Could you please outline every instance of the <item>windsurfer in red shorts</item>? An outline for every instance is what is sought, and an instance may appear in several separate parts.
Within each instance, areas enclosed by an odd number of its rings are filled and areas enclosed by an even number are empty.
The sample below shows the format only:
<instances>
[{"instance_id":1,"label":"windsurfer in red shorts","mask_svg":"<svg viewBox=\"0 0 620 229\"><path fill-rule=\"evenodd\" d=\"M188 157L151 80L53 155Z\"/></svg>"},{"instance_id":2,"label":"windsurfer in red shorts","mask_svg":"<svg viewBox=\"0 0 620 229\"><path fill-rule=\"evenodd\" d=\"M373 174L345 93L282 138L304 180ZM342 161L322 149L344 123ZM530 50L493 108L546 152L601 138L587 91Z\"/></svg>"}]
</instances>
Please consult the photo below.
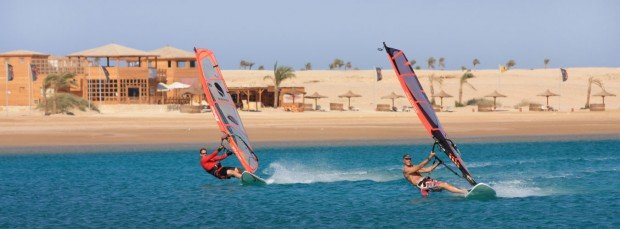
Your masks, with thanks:
<instances>
[{"instance_id":1,"label":"windsurfer in red shorts","mask_svg":"<svg viewBox=\"0 0 620 229\"><path fill-rule=\"evenodd\" d=\"M438 163L428 167L425 167L435 155L435 154L432 150L428 157L419 164L413 165L411 161L411 157L408 153L403 156L403 174L406 180L412 184L420 189L421 194L425 197L427 197L430 191L437 192L443 190L447 190L454 193L465 194L467 193L467 190L460 189L453 186L445 182L441 182L433 179L427 176L425 177L420 174L423 173L430 173L440 164Z\"/></svg>"},{"instance_id":2,"label":"windsurfer in red shorts","mask_svg":"<svg viewBox=\"0 0 620 229\"><path fill-rule=\"evenodd\" d=\"M229 156L233 154L231 151L225 150L225 146L220 146L210 154L207 154L207 150L204 148L200 148L200 153L201 157L200 162L201 165L205 171L219 179L223 180L224 179L228 179L232 177L241 178L242 174L242 170L238 168L234 167L225 167L221 165L220 161L224 160ZM219 156L216 155L224 149L225 153Z\"/></svg>"}]
</instances>

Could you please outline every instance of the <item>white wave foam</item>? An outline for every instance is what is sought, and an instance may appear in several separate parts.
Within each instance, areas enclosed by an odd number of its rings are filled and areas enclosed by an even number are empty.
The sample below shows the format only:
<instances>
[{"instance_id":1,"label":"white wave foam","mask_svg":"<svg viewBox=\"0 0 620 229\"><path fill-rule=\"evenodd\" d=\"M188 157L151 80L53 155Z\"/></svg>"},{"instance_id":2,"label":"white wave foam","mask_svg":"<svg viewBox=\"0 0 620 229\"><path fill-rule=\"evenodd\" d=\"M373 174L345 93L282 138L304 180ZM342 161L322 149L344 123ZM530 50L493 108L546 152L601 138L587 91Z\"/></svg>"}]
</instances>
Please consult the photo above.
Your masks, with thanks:
<instances>
[{"instance_id":1,"label":"white wave foam","mask_svg":"<svg viewBox=\"0 0 620 229\"><path fill-rule=\"evenodd\" d=\"M547 196L556 193L552 190L548 189L544 189L530 185L526 182L521 180L511 180L509 181L490 182L490 186L497 192L497 197L513 198L517 198L533 196Z\"/></svg>"},{"instance_id":2,"label":"white wave foam","mask_svg":"<svg viewBox=\"0 0 620 229\"><path fill-rule=\"evenodd\" d=\"M370 180L376 182L386 182L401 179L398 175L400 174L392 172L393 169L388 167L384 168L343 170L333 169L326 165L317 165L309 166L301 163L287 162L272 162L264 172L267 174L272 175L265 180L269 183L282 184L293 184L298 183L307 184L321 182L355 181Z\"/></svg>"}]
</instances>

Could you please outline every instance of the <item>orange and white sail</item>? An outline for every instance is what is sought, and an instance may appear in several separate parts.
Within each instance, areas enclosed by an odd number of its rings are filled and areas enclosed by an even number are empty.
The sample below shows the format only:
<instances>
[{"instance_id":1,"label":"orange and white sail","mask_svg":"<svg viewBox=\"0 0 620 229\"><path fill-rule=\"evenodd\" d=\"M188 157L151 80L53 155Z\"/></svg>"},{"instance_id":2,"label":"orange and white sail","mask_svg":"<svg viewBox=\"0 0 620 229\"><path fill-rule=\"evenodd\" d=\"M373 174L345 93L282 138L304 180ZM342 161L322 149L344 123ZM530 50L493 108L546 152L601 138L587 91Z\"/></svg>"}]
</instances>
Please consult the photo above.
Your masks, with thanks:
<instances>
[{"instance_id":1,"label":"orange and white sail","mask_svg":"<svg viewBox=\"0 0 620 229\"><path fill-rule=\"evenodd\" d=\"M225 135L230 137L226 139L230 148L235 154L246 171L253 173L259 168L258 158L253 151L245 129L236 107L229 92L219 66L213 52L207 49L195 49L196 59L200 75L200 79L204 93L220 130Z\"/></svg>"}]
</instances>

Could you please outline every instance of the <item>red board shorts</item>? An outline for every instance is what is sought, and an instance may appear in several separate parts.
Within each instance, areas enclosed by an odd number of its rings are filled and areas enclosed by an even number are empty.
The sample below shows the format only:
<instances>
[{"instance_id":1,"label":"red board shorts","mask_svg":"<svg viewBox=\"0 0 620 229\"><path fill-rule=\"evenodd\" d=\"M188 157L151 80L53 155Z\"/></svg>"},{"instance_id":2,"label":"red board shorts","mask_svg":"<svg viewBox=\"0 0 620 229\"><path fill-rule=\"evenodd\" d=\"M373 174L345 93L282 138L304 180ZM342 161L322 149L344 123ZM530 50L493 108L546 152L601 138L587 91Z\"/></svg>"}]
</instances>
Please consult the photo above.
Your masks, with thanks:
<instances>
[{"instance_id":1,"label":"red board shorts","mask_svg":"<svg viewBox=\"0 0 620 229\"><path fill-rule=\"evenodd\" d=\"M429 193L429 191L436 192L438 192L442 190L442 188L438 186L443 183L442 182L435 180L429 177L424 177L417 185L420 190L422 195L426 197Z\"/></svg>"}]
</instances>

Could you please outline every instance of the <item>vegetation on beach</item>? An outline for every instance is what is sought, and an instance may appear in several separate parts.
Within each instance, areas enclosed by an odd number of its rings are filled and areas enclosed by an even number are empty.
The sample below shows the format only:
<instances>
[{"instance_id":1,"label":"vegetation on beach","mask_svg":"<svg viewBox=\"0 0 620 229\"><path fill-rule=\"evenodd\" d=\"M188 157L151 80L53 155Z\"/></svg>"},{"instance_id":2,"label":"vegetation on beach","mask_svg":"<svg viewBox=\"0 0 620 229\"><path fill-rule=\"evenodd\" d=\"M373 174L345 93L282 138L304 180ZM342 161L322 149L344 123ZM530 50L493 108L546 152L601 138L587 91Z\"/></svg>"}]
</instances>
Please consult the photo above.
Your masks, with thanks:
<instances>
[{"instance_id":1,"label":"vegetation on beach","mask_svg":"<svg viewBox=\"0 0 620 229\"><path fill-rule=\"evenodd\" d=\"M433 57L429 57L427 60L427 68L430 69L435 69L435 67L436 59Z\"/></svg>"},{"instance_id":2,"label":"vegetation on beach","mask_svg":"<svg viewBox=\"0 0 620 229\"><path fill-rule=\"evenodd\" d=\"M440 57L439 60L438 64L441 69L441 70L445 70L445 59L444 57Z\"/></svg>"},{"instance_id":3,"label":"vegetation on beach","mask_svg":"<svg viewBox=\"0 0 620 229\"><path fill-rule=\"evenodd\" d=\"M475 68L476 70L476 66L480 64L480 62L476 57L472 62L474 70Z\"/></svg>"},{"instance_id":4,"label":"vegetation on beach","mask_svg":"<svg viewBox=\"0 0 620 229\"><path fill-rule=\"evenodd\" d=\"M593 77L593 76L588 78L588 83L587 98L586 103L584 108L587 109L591 108L590 107L590 101L592 84L596 85L602 89L604 90L604 87L602 81L599 79Z\"/></svg>"},{"instance_id":5,"label":"vegetation on beach","mask_svg":"<svg viewBox=\"0 0 620 229\"><path fill-rule=\"evenodd\" d=\"M457 107L461 107L464 106L462 102L463 90L463 85L467 85L468 86L474 90L477 90L472 84L468 82L468 80L475 77L475 76L471 71L467 71L461 76L460 81L459 91L458 100L455 104ZM469 106L469 102L468 100L468 104Z\"/></svg>"},{"instance_id":6,"label":"vegetation on beach","mask_svg":"<svg viewBox=\"0 0 620 229\"><path fill-rule=\"evenodd\" d=\"M544 68L546 69L550 61L550 59L546 58L544 60Z\"/></svg>"},{"instance_id":7,"label":"vegetation on beach","mask_svg":"<svg viewBox=\"0 0 620 229\"><path fill-rule=\"evenodd\" d=\"M467 106L474 105L483 105L492 106L493 104L493 100L491 100L483 98L475 98L468 100L466 103ZM499 106L502 104L498 103L497 102L497 106Z\"/></svg>"},{"instance_id":8,"label":"vegetation on beach","mask_svg":"<svg viewBox=\"0 0 620 229\"><path fill-rule=\"evenodd\" d=\"M511 59L511 60L508 61L505 66L506 66L506 69L509 70L516 65L516 62L515 61Z\"/></svg>"},{"instance_id":9,"label":"vegetation on beach","mask_svg":"<svg viewBox=\"0 0 620 229\"><path fill-rule=\"evenodd\" d=\"M256 63L244 60L241 60L240 63L240 68L244 69L244 70L246 69L251 70L252 68L255 64Z\"/></svg>"},{"instance_id":10,"label":"vegetation on beach","mask_svg":"<svg viewBox=\"0 0 620 229\"><path fill-rule=\"evenodd\" d=\"M66 114L72 114L70 110L76 108L84 112L89 106L89 102L82 98L67 92L71 86L76 86L75 74L71 73L61 73L59 74L49 74L44 80L42 89L44 101L37 106L37 109L43 110L46 115L57 114L61 113ZM95 111L99 111L97 107L91 104L90 109Z\"/></svg>"},{"instance_id":11,"label":"vegetation on beach","mask_svg":"<svg viewBox=\"0 0 620 229\"><path fill-rule=\"evenodd\" d=\"M280 85L283 81L296 77L296 76L292 67L284 66L278 66L277 61L274 65L274 71L273 76L269 75L266 76L262 79L265 80L269 79L273 81L274 89L274 103L275 107L278 107L278 101L280 90Z\"/></svg>"},{"instance_id":12,"label":"vegetation on beach","mask_svg":"<svg viewBox=\"0 0 620 229\"><path fill-rule=\"evenodd\" d=\"M526 99L523 99L522 101L513 106L514 109L518 109L522 107L527 107L531 105L540 105L538 106L542 105L539 103L533 102Z\"/></svg>"}]
</instances>

